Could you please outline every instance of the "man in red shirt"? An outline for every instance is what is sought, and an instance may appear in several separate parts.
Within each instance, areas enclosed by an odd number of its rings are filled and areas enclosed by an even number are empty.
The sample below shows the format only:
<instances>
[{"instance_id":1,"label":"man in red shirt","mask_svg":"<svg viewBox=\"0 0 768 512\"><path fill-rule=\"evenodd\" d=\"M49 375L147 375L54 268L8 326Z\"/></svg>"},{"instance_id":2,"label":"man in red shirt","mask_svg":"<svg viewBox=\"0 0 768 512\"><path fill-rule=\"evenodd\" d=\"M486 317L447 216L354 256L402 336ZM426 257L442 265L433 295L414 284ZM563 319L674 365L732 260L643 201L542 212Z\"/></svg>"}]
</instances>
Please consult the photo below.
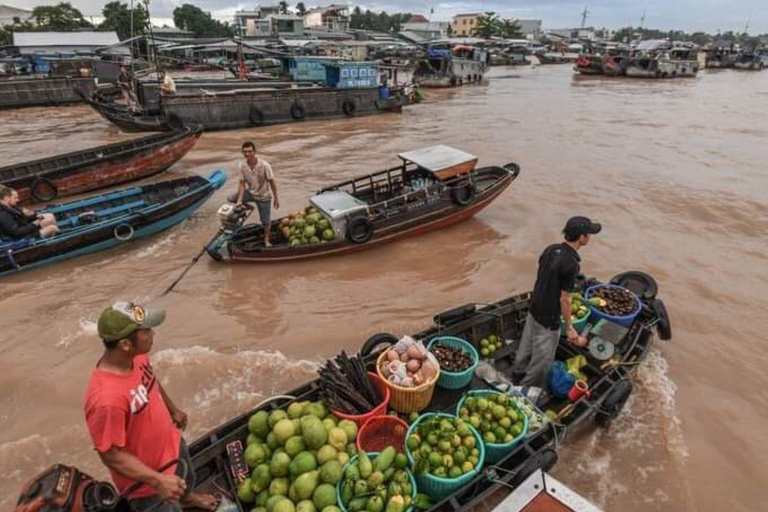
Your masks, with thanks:
<instances>
[{"instance_id":1,"label":"man in red shirt","mask_svg":"<svg viewBox=\"0 0 768 512\"><path fill-rule=\"evenodd\" d=\"M84 408L87 425L95 448L104 464L108 467L114 482L120 492L133 489L128 496L133 512L142 512L151 508L153 512L177 512L186 506L212 510L216 507L215 497L194 493L195 475L186 445L179 431L187 426L187 415L176 406L164 391L152 368L147 354L152 349L154 334L153 328L159 326L165 318L165 312L119 301L103 311L98 322L98 331L105 347L104 353L92 372L85 399Z\"/></svg>"}]
</instances>

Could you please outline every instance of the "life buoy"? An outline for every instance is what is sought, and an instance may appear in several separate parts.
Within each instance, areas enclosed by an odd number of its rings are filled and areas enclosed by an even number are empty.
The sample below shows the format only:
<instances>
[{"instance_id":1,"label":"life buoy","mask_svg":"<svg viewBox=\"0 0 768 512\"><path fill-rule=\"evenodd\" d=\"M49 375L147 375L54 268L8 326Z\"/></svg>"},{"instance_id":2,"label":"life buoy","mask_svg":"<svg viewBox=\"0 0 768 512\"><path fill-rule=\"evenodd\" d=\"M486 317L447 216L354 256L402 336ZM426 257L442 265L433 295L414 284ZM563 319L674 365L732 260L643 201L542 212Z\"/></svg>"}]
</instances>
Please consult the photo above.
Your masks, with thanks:
<instances>
[{"instance_id":1,"label":"life buoy","mask_svg":"<svg viewBox=\"0 0 768 512\"><path fill-rule=\"evenodd\" d=\"M342 108L344 114L350 117L355 115L356 109L356 102L352 98L348 98L343 101Z\"/></svg>"},{"instance_id":2,"label":"life buoy","mask_svg":"<svg viewBox=\"0 0 768 512\"><path fill-rule=\"evenodd\" d=\"M37 177L32 183L30 187L30 193L38 202L46 202L55 199L58 195L58 189L52 181L42 177Z\"/></svg>"},{"instance_id":3,"label":"life buoy","mask_svg":"<svg viewBox=\"0 0 768 512\"><path fill-rule=\"evenodd\" d=\"M633 388L632 382L629 379L625 378L618 381L608 393L605 399L600 405L599 410L596 414L595 419L595 423L601 427L607 427L612 420L616 418L623 408L632 392Z\"/></svg>"},{"instance_id":4,"label":"life buoy","mask_svg":"<svg viewBox=\"0 0 768 512\"><path fill-rule=\"evenodd\" d=\"M465 206L469 204L474 200L476 192L475 188L473 184L469 182L465 182L462 184L452 188L451 193L452 198L455 203L461 206Z\"/></svg>"},{"instance_id":5,"label":"life buoy","mask_svg":"<svg viewBox=\"0 0 768 512\"><path fill-rule=\"evenodd\" d=\"M265 116L262 110L257 107L253 105L249 109L249 119L252 124L256 126L262 126L265 121Z\"/></svg>"},{"instance_id":6,"label":"life buoy","mask_svg":"<svg viewBox=\"0 0 768 512\"><path fill-rule=\"evenodd\" d=\"M306 111L304 107L300 104L296 102L294 102L291 107L290 112L293 119L298 120L304 119L306 116Z\"/></svg>"},{"instance_id":7,"label":"life buoy","mask_svg":"<svg viewBox=\"0 0 768 512\"><path fill-rule=\"evenodd\" d=\"M120 241L128 241L132 239L134 235L134 229L131 225L126 223L122 223L115 227L113 233L115 238Z\"/></svg>"},{"instance_id":8,"label":"life buoy","mask_svg":"<svg viewBox=\"0 0 768 512\"><path fill-rule=\"evenodd\" d=\"M365 217L358 217L351 220L347 227L347 237L353 242L359 244L364 243L369 241L373 235L373 227L370 221Z\"/></svg>"},{"instance_id":9,"label":"life buoy","mask_svg":"<svg viewBox=\"0 0 768 512\"><path fill-rule=\"evenodd\" d=\"M166 114L166 123L169 128L175 131L183 129L184 124L182 118L178 114L172 113Z\"/></svg>"}]
</instances>

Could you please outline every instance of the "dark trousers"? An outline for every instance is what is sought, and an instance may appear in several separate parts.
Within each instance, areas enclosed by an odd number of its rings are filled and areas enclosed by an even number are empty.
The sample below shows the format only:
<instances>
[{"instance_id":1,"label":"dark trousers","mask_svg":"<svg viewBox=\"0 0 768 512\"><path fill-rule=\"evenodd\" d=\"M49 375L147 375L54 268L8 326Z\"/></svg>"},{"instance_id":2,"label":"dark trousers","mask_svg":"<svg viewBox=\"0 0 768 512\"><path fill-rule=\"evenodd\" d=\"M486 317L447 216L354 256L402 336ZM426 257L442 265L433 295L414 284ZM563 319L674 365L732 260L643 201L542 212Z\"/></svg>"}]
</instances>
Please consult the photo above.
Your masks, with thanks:
<instances>
[{"instance_id":1,"label":"dark trousers","mask_svg":"<svg viewBox=\"0 0 768 512\"><path fill-rule=\"evenodd\" d=\"M158 495L154 495L129 501L132 512L181 512L183 507L177 502L164 502ZM192 492L196 483L194 470L187 445L182 437L180 444L179 460L184 462L177 463L176 474L186 480L186 490L185 495ZM182 474L186 468L186 475Z\"/></svg>"}]
</instances>

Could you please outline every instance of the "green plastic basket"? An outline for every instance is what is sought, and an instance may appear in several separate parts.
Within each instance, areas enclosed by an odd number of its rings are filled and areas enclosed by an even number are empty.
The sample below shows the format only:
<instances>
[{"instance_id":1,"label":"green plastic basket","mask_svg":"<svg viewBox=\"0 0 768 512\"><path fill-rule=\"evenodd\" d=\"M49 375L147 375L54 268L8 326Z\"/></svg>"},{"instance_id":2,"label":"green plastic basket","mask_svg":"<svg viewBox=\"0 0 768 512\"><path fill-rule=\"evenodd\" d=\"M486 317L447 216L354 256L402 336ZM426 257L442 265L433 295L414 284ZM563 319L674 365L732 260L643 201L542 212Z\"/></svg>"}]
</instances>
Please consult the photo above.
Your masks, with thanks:
<instances>
[{"instance_id":1,"label":"green plastic basket","mask_svg":"<svg viewBox=\"0 0 768 512\"><path fill-rule=\"evenodd\" d=\"M529 425L528 417L519 407L515 402L510 403L523 418L523 428L521 433L511 441L507 443L489 443L481 442L484 446L486 455L486 462L492 464L501 460L526 437ZM458 416L465 401L468 396L486 396L503 394L499 392L491 390L472 390L463 396L457 405L456 414Z\"/></svg>"},{"instance_id":2,"label":"green plastic basket","mask_svg":"<svg viewBox=\"0 0 768 512\"><path fill-rule=\"evenodd\" d=\"M574 318L572 323L576 331L580 334L585 326L592 315L592 311L590 306L587 300L583 296L579 296L579 298L587 307L587 313L582 319ZM561 318L561 323L560 332L562 336L568 336L565 328L565 323Z\"/></svg>"},{"instance_id":3,"label":"green plastic basket","mask_svg":"<svg viewBox=\"0 0 768 512\"><path fill-rule=\"evenodd\" d=\"M415 475L415 479L419 492L425 493L433 500L437 500L450 494L457 489L471 481L479 472L485 461L485 448L480 435L476 429L470 425L470 430L476 441L476 446L479 452L478 462L472 470L456 478L444 478L435 476L431 474ZM412 423L406 435L406 454L411 466L415 465L415 459L407 445L407 439L415 432L418 425L426 418L433 416L444 416L450 418L456 418L456 416L443 413L427 413L420 416L416 421Z\"/></svg>"},{"instance_id":4,"label":"green plastic basket","mask_svg":"<svg viewBox=\"0 0 768 512\"><path fill-rule=\"evenodd\" d=\"M439 378L437 382L438 386L445 389L458 389L467 386L471 381L479 361L479 354L472 344L460 338L449 336L440 336L432 339L427 347L430 352L434 344L439 343L455 349L459 349L470 354L474 362L472 366L461 372L451 372L441 369Z\"/></svg>"},{"instance_id":5,"label":"green plastic basket","mask_svg":"<svg viewBox=\"0 0 768 512\"><path fill-rule=\"evenodd\" d=\"M343 477L337 484L336 488L337 490L337 505L342 512L348 512L348 511L342 502L341 495L341 488L344 481ZM408 475L412 490L411 496L412 502L415 498L417 493L417 484L410 469L406 468L405 470ZM343 466L343 474L346 474L347 467L357 459L359 455L356 454ZM366 452L373 462L379 454L379 452ZM413 512L414 508L412 505L403 512Z\"/></svg>"}]
</instances>

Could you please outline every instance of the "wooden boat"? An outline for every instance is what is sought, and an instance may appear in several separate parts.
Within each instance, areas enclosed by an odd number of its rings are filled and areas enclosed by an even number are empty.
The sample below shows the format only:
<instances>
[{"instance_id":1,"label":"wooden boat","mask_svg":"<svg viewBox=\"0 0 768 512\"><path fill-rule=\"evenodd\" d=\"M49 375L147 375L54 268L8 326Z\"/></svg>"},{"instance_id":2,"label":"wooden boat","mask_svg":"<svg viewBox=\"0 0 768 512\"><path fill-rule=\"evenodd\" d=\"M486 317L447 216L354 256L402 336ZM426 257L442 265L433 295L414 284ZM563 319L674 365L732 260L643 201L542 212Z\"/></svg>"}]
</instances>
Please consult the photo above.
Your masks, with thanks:
<instances>
[{"instance_id":1,"label":"wooden boat","mask_svg":"<svg viewBox=\"0 0 768 512\"><path fill-rule=\"evenodd\" d=\"M467 45L433 45L428 49L425 57L417 62L413 75L413 82L425 88L439 88L452 87L481 82L488 67L489 58L485 50Z\"/></svg>"},{"instance_id":2,"label":"wooden boat","mask_svg":"<svg viewBox=\"0 0 768 512\"><path fill-rule=\"evenodd\" d=\"M71 202L46 207L39 212L55 214L61 233L45 239L31 238L18 241L0 241L0 276L45 265L76 256L106 249L151 235L174 226L194 213L226 180L226 173L222 170L216 170L206 177L194 176L169 180L152 184L120 190Z\"/></svg>"},{"instance_id":3,"label":"wooden boat","mask_svg":"<svg viewBox=\"0 0 768 512\"><path fill-rule=\"evenodd\" d=\"M539 64L545 65L554 64L565 64L573 61L577 58L576 54L568 54L560 52L546 52L544 53L539 53L535 54L539 61Z\"/></svg>"},{"instance_id":4,"label":"wooden boat","mask_svg":"<svg viewBox=\"0 0 768 512\"><path fill-rule=\"evenodd\" d=\"M106 119L125 131L131 132L152 131L166 131L180 128L185 125L201 125L204 130L214 130L256 127L289 122L402 111L402 104L395 98L380 99L379 88L348 89L332 87L301 86L288 88L275 88L256 86L251 88L209 92L197 92L163 97L160 108L141 108L133 111L124 106L85 97L90 106Z\"/></svg>"},{"instance_id":5,"label":"wooden boat","mask_svg":"<svg viewBox=\"0 0 768 512\"><path fill-rule=\"evenodd\" d=\"M580 54L574 65L574 71L587 75L600 75L604 74L604 60L601 55L587 54Z\"/></svg>"},{"instance_id":6,"label":"wooden boat","mask_svg":"<svg viewBox=\"0 0 768 512\"><path fill-rule=\"evenodd\" d=\"M694 77L700 68L695 51L684 47L670 47L668 42L663 40L648 40L638 44L636 53L630 57L626 70L626 76L640 78L663 78Z\"/></svg>"},{"instance_id":7,"label":"wooden boat","mask_svg":"<svg viewBox=\"0 0 768 512\"><path fill-rule=\"evenodd\" d=\"M632 375L645 359L655 340L654 329L663 340L670 337L669 321L662 302L655 296L655 283L651 283L654 289L635 290L644 305L641 313L616 345L616 356L607 363L593 359L587 351L576 347L561 338L555 359L562 361L579 354L584 355L588 363L584 369L591 383L591 394L582 396L575 401L550 401L540 406L541 410L552 409L557 416L557 423L547 423L540 429L531 432L505 456L491 467L487 466L470 481L435 502L428 512L455 512L474 509L480 505L487 509L490 496L506 495L519 488L524 490L526 481L539 470L548 471L557 464L559 447L573 437L573 432L609 426L622 410L632 392ZM237 511L248 512L254 505L240 502L237 497L237 485L249 474L241 452L246 445L249 417L258 411L285 408L291 403L319 399L319 385L314 380L278 396L266 400L254 408L217 427L191 443L189 449L197 483L195 491L216 495L222 503L231 503ZM412 335L426 342L437 336L457 336L477 345L480 339L495 332L508 343L487 361L498 370L506 372L514 357L530 304L531 293L522 293L485 305L468 304L435 315L431 326ZM491 386L476 373L470 384L461 389L451 390L437 387L431 402L425 411L454 411L460 398L470 389L487 389ZM398 338L386 333L372 335L362 346L361 353L370 369L374 370L378 354ZM582 289L595 281L583 279L578 286ZM581 510L592 512L591 509L555 509L542 510Z\"/></svg>"},{"instance_id":8,"label":"wooden boat","mask_svg":"<svg viewBox=\"0 0 768 512\"><path fill-rule=\"evenodd\" d=\"M272 221L271 248L264 247L262 225L256 224L241 226L236 212L223 212L223 228L207 245L208 253L218 261L280 262L351 253L448 226L470 218L487 206L506 189L519 174L519 167L512 163L499 167L494 166L476 169L477 157L459 150L440 145L399 154L402 165L334 185L318 192L309 202L332 230L332 241L302 245L283 230L292 222L289 217Z\"/></svg>"},{"instance_id":9,"label":"wooden boat","mask_svg":"<svg viewBox=\"0 0 768 512\"><path fill-rule=\"evenodd\" d=\"M733 66L735 69L746 70L760 70L764 69L766 65L758 54L752 53L740 53L733 62Z\"/></svg>"},{"instance_id":10,"label":"wooden boat","mask_svg":"<svg viewBox=\"0 0 768 512\"><path fill-rule=\"evenodd\" d=\"M186 127L174 133L153 135L124 142L111 144L0 168L0 184L13 188L18 191L21 202L37 201L42 202L51 201L59 197L71 195L145 178L159 173L169 168L194 146L202 132L200 126Z\"/></svg>"}]
</instances>

